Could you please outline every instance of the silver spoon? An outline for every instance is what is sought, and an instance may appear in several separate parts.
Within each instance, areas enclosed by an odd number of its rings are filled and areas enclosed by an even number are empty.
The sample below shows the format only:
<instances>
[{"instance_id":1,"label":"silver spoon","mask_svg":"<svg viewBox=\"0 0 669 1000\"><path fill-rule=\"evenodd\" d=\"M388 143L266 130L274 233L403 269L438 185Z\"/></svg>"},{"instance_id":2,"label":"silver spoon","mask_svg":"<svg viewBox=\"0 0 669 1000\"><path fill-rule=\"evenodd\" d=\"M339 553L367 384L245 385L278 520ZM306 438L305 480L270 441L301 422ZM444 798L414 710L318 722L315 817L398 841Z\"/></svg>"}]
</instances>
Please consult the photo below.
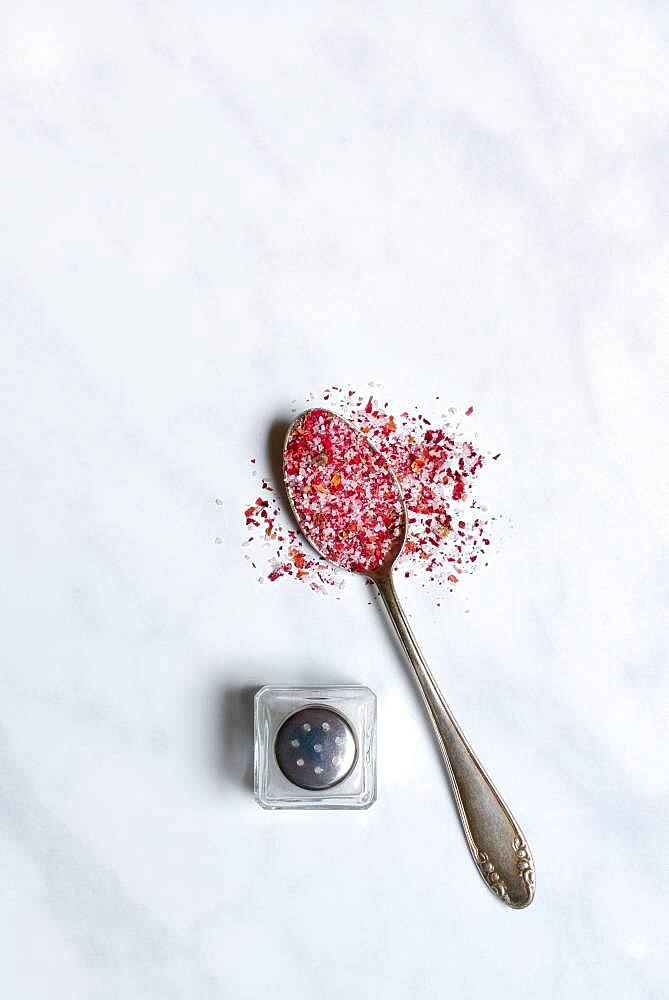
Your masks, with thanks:
<instances>
[{"instance_id":1,"label":"silver spoon","mask_svg":"<svg viewBox=\"0 0 669 1000\"><path fill-rule=\"evenodd\" d=\"M372 449L392 475L402 512L402 527L397 544L381 567L363 574L376 584L414 675L444 760L465 836L478 871L490 890L511 908L523 908L533 900L535 883L533 860L522 831L470 746L439 689L420 650L398 598L393 581L393 568L402 551L407 533L408 515L399 482L390 466L364 435L337 414L323 411L330 417L347 424L350 430L361 439L361 445ZM305 530L293 501L289 483L286 478L287 495L295 518L309 544L327 561L332 562ZM295 428L306 416L307 411L295 419L288 429L284 443L284 464L287 445Z\"/></svg>"}]
</instances>

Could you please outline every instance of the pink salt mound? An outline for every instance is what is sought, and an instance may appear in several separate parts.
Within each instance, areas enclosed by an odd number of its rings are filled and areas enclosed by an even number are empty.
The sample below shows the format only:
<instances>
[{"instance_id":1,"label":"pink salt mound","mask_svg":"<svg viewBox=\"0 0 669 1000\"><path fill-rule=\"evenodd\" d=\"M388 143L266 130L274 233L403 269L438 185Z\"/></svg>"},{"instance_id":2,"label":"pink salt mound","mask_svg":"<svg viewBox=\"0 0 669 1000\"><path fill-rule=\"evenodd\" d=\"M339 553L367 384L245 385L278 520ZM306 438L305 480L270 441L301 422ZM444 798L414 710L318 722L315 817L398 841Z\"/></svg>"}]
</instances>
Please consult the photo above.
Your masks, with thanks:
<instances>
[{"instance_id":1,"label":"pink salt mound","mask_svg":"<svg viewBox=\"0 0 669 1000\"><path fill-rule=\"evenodd\" d=\"M461 419L468 424L466 434L455 409L434 416L415 405L400 409L348 387L332 386L307 401L318 408L321 401L328 406L328 421L332 407L380 453L396 475L408 511L407 538L396 568L405 576L416 577L423 586L454 589L462 577L487 564L496 519L479 500L478 477L486 461L495 461L501 456L482 451L470 439L473 406L468 406ZM343 587L346 576L314 551L299 534L270 481L262 477L259 497L244 509L247 532L243 543L248 563L258 574L259 582L291 577L319 591ZM347 486L347 479L333 464L328 484L324 462L331 463L328 449L322 447L308 482L328 492L308 491L312 517L309 523L302 516L305 529L326 558L352 569L354 562L364 572L385 556L385 549L376 554L366 533L372 525L364 523L349 535L336 540L323 534L325 523L317 520L326 511L330 514ZM388 498L388 518L392 513L392 501ZM359 455L359 437L354 452Z\"/></svg>"},{"instance_id":2,"label":"pink salt mound","mask_svg":"<svg viewBox=\"0 0 669 1000\"><path fill-rule=\"evenodd\" d=\"M404 507L398 485L382 456L371 447L366 437L341 418L327 410L318 408L308 411L292 424L284 455L284 475L286 486L302 531L324 557L342 568L359 573L372 573L389 564L398 553L404 534Z\"/></svg>"}]
</instances>

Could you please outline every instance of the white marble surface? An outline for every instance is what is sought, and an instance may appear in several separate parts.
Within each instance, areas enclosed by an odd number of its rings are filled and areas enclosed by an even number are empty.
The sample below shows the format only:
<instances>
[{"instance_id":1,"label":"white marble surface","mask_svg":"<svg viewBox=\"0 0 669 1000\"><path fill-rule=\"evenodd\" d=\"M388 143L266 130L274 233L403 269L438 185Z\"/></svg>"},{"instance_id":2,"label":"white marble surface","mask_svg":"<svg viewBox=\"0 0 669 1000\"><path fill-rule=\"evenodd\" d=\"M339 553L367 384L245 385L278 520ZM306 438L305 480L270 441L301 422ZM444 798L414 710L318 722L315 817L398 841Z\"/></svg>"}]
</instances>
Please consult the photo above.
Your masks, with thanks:
<instances>
[{"instance_id":1,"label":"white marble surface","mask_svg":"<svg viewBox=\"0 0 669 1000\"><path fill-rule=\"evenodd\" d=\"M272 998L642 998L667 996L667 652L666 413L669 250L669 8L657 3L242 4L15 0L3 6L0 80L2 372L0 425L3 649L0 683L0 993L9 1000L253 1000ZM365 385L373 378L399 403L440 396L455 406L476 403L472 428L504 457L485 477L486 500L513 523L487 571L475 575L439 610L417 588L402 588L417 632L458 717L522 823L536 856L539 889L530 910L511 913L485 893L467 856L435 747L383 619L354 581L337 602L292 585L259 586L242 559L239 509L249 497L249 454L264 468L267 427L310 390L336 380ZM255 685L290 680L367 682L380 696L380 799L364 814L263 813L248 793L247 691Z\"/></svg>"}]
</instances>

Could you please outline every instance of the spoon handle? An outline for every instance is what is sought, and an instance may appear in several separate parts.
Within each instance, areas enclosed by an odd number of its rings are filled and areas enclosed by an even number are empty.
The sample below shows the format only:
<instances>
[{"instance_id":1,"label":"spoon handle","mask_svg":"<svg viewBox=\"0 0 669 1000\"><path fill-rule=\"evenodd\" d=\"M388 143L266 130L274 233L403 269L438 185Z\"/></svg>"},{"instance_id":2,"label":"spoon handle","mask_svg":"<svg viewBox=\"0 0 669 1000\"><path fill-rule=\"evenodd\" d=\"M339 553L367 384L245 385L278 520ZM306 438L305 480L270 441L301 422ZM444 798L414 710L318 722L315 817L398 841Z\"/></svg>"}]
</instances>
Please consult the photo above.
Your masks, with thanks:
<instances>
[{"instance_id":1,"label":"spoon handle","mask_svg":"<svg viewBox=\"0 0 669 1000\"><path fill-rule=\"evenodd\" d=\"M478 871L491 891L512 908L523 908L531 902L534 894L534 868L531 854L520 828L472 750L442 695L423 657L397 596L391 574L375 580L413 671L445 762L465 835Z\"/></svg>"}]
</instances>

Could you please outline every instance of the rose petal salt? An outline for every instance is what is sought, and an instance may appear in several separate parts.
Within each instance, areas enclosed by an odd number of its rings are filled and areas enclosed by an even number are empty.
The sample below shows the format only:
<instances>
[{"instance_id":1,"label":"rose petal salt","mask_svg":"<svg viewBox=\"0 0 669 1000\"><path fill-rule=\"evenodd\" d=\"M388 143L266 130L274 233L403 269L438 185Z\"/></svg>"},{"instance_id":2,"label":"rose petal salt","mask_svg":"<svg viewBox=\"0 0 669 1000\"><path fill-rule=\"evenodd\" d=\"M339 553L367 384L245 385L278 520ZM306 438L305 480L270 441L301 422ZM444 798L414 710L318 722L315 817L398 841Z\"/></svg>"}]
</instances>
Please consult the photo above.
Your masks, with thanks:
<instances>
[{"instance_id":1,"label":"rose petal salt","mask_svg":"<svg viewBox=\"0 0 669 1000\"><path fill-rule=\"evenodd\" d=\"M324 409L317 408L308 411L297 419L290 429L284 453L284 476L288 493L303 532L325 558L350 571L370 574L389 564L398 554L404 538L404 505L398 484L383 457L373 449L364 436L336 414Z\"/></svg>"}]
</instances>

